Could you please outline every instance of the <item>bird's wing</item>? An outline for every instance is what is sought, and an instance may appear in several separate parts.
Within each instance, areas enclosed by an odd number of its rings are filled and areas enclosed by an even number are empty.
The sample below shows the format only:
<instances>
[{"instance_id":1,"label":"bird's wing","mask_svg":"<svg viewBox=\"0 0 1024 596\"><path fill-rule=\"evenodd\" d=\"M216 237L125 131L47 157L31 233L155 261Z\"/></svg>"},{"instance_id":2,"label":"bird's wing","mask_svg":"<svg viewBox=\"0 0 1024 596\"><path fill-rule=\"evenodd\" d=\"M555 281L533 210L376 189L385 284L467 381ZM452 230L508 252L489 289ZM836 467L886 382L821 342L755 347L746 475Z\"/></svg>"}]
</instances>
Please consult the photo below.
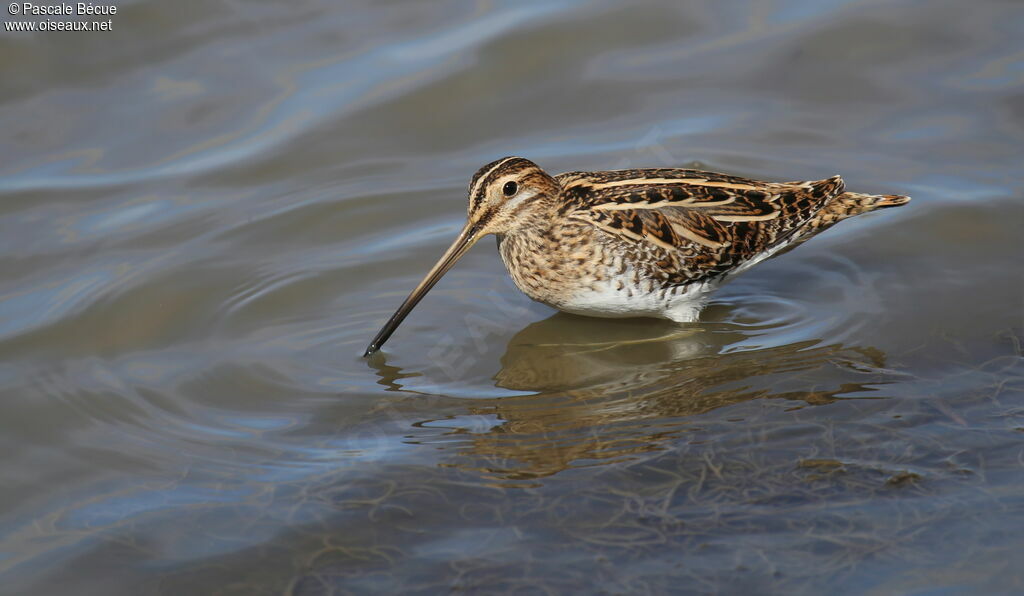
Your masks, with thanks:
<instances>
[{"instance_id":1,"label":"bird's wing","mask_svg":"<svg viewBox=\"0 0 1024 596\"><path fill-rule=\"evenodd\" d=\"M556 177L563 187L563 215L583 219L615 236L649 248L658 247L671 257L672 264L665 262L666 272L675 284L709 278L793 240L801 228L829 201L843 193L844 183L839 176L808 182L769 182L696 170L670 169L646 169L603 172L567 172Z\"/></svg>"},{"instance_id":2,"label":"bird's wing","mask_svg":"<svg viewBox=\"0 0 1024 596\"><path fill-rule=\"evenodd\" d=\"M703 171L680 169L641 169L604 172L569 172L556 177L563 187L563 215L587 221L609 233L639 243L648 243L685 258L691 271L699 277L702 269L709 275L726 270L786 242L828 202L844 191L844 184L839 176L819 181L772 183Z\"/></svg>"}]
</instances>

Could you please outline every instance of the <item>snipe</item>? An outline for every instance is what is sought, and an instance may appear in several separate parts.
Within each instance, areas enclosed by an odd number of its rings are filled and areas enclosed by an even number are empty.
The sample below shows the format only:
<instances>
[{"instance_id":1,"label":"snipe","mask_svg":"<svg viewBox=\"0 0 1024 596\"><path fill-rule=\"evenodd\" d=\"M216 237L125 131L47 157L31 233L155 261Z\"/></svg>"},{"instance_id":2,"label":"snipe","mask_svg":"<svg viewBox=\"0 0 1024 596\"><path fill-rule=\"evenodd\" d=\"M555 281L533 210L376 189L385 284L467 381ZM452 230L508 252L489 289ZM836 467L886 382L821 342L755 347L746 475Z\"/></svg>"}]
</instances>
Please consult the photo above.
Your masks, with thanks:
<instances>
[{"instance_id":1,"label":"snipe","mask_svg":"<svg viewBox=\"0 0 1024 596\"><path fill-rule=\"evenodd\" d=\"M598 317L659 317L681 322L695 321L707 295L729 277L852 216L877 209L905 204L910 197L895 195L870 195L846 192L840 176L809 182L769 182L689 169L639 169L592 172L569 172L552 176L527 159L509 156L478 169L469 186L468 221L454 242L378 333L366 350L366 356L379 349L418 302L474 243L484 235L495 233L503 261L516 285L529 297L563 311Z\"/></svg>"}]
</instances>

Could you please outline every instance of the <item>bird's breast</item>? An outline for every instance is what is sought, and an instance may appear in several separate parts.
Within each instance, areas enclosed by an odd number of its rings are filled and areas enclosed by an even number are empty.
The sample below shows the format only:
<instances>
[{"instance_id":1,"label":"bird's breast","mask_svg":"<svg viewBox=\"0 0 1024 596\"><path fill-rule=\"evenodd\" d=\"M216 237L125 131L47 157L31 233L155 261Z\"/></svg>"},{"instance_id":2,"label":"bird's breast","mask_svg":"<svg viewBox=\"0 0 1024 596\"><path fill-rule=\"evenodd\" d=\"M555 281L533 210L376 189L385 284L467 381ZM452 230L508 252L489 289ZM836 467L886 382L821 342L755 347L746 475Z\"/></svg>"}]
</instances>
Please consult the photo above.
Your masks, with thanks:
<instances>
[{"instance_id":1,"label":"bird's breast","mask_svg":"<svg viewBox=\"0 0 1024 596\"><path fill-rule=\"evenodd\" d=\"M685 286L669 285L644 265L644 259L583 229L567 235L543 234L511 234L499 238L499 252L515 284L530 298L566 312L590 316L611 318L626 317L654 317L685 321L694 321L702 305L704 295L712 289L704 284L693 284Z\"/></svg>"}]
</instances>

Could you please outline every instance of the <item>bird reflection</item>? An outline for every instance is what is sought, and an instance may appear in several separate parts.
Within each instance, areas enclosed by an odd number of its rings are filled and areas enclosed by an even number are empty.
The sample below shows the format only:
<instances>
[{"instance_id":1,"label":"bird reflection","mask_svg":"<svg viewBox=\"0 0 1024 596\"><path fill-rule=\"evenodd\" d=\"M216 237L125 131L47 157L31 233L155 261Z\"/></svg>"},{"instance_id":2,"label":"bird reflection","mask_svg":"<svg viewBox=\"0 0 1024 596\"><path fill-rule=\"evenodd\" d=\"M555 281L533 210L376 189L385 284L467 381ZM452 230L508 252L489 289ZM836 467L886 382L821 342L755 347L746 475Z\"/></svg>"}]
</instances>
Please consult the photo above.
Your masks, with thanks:
<instances>
[{"instance_id":1,"label":"bird reflection","mask_svg":"<svg viewBox=\"0 0 1024 596\"><path fill-rule=\"evenodd\" d=\"M497 386L511 390L542 392L566 391L578 396L583 393L602 395L612 391L644 386L657 377L663 376L664 366L715 354L741 336L735 333L711 332L705 327L678 324L654 319L620 319L604 320L559 314L544 320L528 325L511 339L501 360L501 369L494 377Z\"/></svg>"},{"instance_id":2,"label":"bird reflection","mask_svg":"<svg viewBox=\"0 0 1024 596\"><path fill-rule=\"evenodd\" d=\"M802 406L833 403L838 395L875 390L863 384L842 382L837 367L858 376L884 368L884 354L875 349L801 342L764 348L736 349L737 344L752 337L749 329L722 323L683 325L654 320L597 320L559 314L525 327L509 341L494 379L496 387L530 393L525 395L465 401L468 415L483 416L499 421L489 429L464 429L448 418L422 422L450 427L460 442L456 459L446 464L482 471L498 480L519 481L545 477L575 466L617 461L632 454L651 451L693 425L693 417L721 407L761 398L798 400ZM395 388L399 378L413 376L379 361L375 366L384 385ZM872 375L871 386L885 381Z\"/></svg>"}]
</instances>

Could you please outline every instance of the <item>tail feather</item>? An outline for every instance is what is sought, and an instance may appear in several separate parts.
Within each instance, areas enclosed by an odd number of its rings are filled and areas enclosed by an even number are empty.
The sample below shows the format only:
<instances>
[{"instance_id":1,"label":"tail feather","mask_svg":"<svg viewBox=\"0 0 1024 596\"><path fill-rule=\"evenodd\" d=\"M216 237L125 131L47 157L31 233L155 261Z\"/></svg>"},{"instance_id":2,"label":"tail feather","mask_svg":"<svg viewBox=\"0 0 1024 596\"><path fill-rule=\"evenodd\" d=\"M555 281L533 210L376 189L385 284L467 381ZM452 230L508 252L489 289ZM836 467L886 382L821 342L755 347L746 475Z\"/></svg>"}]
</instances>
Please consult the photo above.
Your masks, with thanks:
<instances>
[{"instance_id":1,"label":"tail feather","mask_svg":"<svg viewBox=\"0 0 1024 596\"><path fill-rule=\"evenodd\" d=\"M872 195L849 192L845 192L836 199L836 202L842 202L854 211L851 215L865 212L877 209L899 206L905 204L911 200L910 196L896 195Z\"/></svg>"},{"instance_id":2,"label":"tail feather","mask_svg":"<svg viewBox=\"0 0 1024 596\"><path fill-rule=\"evenodd\" d=\"M910 201L910 197L899 195L873 195L850 192L844 192L825 205L805 226L805 239L822 231L844 219L878 209L900 206Z\"/></svg>"}]
</instances>

